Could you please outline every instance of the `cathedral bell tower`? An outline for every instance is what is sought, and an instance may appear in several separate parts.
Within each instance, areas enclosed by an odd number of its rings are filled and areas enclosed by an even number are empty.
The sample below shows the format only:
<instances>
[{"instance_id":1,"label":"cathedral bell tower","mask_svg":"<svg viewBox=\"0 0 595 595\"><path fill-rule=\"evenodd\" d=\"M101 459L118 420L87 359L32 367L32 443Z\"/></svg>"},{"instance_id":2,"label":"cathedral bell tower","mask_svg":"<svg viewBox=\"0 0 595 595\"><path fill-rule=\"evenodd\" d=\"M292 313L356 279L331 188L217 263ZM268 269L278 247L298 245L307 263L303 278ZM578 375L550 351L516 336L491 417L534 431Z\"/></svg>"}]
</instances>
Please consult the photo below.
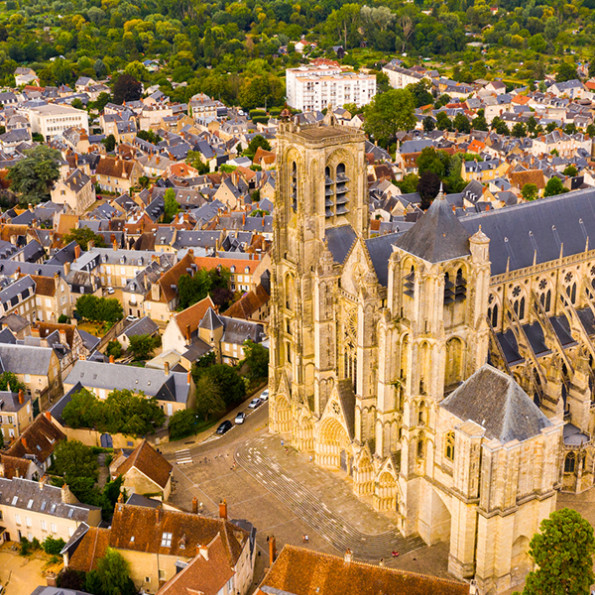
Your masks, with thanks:
<instances>
[{"instance_id":1,"label":"cathedral bell tower","mask_svg":"<svg viewBox=\"0 0 595 595\"><path fill-rule=\"evenodd\" d=\"M339 125L330 111L321 124L301 126L286 110L281 117L277 137L278 174L273 225L273 245L271 274L270 365L271 406L270 417L271 430L293 435L298 406L316 413L315 395L316 343L322 340L330 362L336 349L333 331L334 324L331 310L319 307L320 299L329 304L334 300L338 277L333 271L333 263L328 260L327 238L332 229L341 237L345 228L347 236L367 237L369 222L364 134L360 131ZM318 315L325 317L322 327L323 337L314 332ZM319 273L329 280L322 286L323 296L315 279Z\"/></svg>"}]
</instances>

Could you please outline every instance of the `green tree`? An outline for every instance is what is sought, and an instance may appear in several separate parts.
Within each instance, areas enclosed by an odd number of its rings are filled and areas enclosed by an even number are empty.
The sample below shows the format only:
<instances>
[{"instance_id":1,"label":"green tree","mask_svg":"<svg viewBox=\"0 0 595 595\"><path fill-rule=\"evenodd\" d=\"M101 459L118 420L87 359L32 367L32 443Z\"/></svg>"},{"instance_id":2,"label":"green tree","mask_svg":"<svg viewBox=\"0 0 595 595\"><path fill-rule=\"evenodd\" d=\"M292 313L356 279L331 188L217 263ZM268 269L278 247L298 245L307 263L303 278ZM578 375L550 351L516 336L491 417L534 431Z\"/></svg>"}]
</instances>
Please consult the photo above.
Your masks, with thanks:
<instances>
[{"instance_id":1,"label":"green tree","mask_svg":"<svg viewBox=\"0 0 595 595\"><path fill-rule=\"evenodd\" d=\"M440 185L440 179L433 171L427 171L420 176L417 189L421 197L421 207L424 211L429 207L439 191Z\"/></svg>"},{"instance_id":2,"label":"green tree","mask_svg":"<svg viewBox=\"0 0 595 595\"><path fill-rule=\"evenodd\" d=\"M51 468L52 472L63 477L68 485L77 477L86 477L96 481L98 476L98 464L97 457L92 448L87 446L76 440L64 440L58 443L54 451L54 460Z\"/></svg>"},{"instance_id":3,"label":"green tree","mask_svg":"<svg viewBox=\"0 0 595 595\"><path fill-rule=\"evenodd\" d=\"M440 178L442 178L446 175L449 162L449 155L444 151L437 150L433 147L425 147L421 152L417 159L418 172L420 176L429 171L435 174Z\"/></svg>"},{"instance_id":4,"label":"green tree","mask_svg":"<svg viewBox=\"0 0 595 595\"><path fill-rule=\"evenodd\" d=\"M534 116L530 116L527 121L527 128L528 132L532 135L536 133L538 125L537 121Z\"/></svg>"},{"instance_id":5,"label":"green tree","mask_svg":"<svg viewBox=\"0 0 595 595\"><path fill-rule=\"evenodd\" d=\"M517 138L521 138L526 136L527 132L525 125L521 122L516 122L512 129L512 136L516 137Z\"/></svg>"},{"instance_id":6,"label":"green tree","mask_svg":"<svg viewBox=\"0 0 595 595\"><path fill-rule=\"evenodd\" d=\"M86 577L85 586L85 590L94 595L136 595L137 591L130 577L130 569L129 564L118 551L108 547L104 556L97 563L97 569L89 572Z\"/></svg>"},{"instance_id":7,"label":"green tree","mask_svg":"<svg viewBox=\"0 0 595 595\"><path fill-rule=\"evenodd\" d=\"M396 186L400 188L401 192L405 194L412 193L416 192L419 178L416 174L411 173L405 175L401 181L395 183Z\"/></svg>"},{"instance_id":8,"label":"green tree","mask_svg":"<svg viewBox=\"0 0 595 595\"><path fill-rule=\"evenodd\" d=\"M385 93L375 96L370 104L365 107L364 111L365 119L364 128L367 133L385 146L396 139L397 132L401 130L409 130L415 126L414 105L414 99L409 91L402 89L391 89Z\"/></svg>"},{"instance_id":9,"label":"green tree","mask_svg":"<svg viewBox=\"0 0 595 595\"><path fill-rule=\"evenodd\" d=\"M122 346L118 340L114 339L107 344L106 353L108 356L112 356L116 359L122 356Z\"/></svg>"},{"instance_id":10,"label":"green tree","mask_svg":"<svg viewBox=\"0 0 595 595\"><path fill-rule=\"evenodd\" d=\"M17 392L20 390L27 390L24 384L18 380L17 376L13 373L9 371L5 371L0 374L0 390L5 391L9 390L13 392Z\"/></svg>"},{"instance_id":11,"label":"green tree","mask_svg":"<svg viewBox=\"0 0 595 595\"><path fill-rule=\"evenodd\" d=\"M432 105L434 102L434 98L430 92L431 86L430 80L424 79L414 84L408 85L407 88L410 91L414 98L415 107L417 108L428 105Z\"/></svg>"},{"instance_id":12,"label":"green tree","mask_svg":"<svg viewBox=\"0 0 595 595\"><path fill-rule=\"evenodd\" d=\"M48 535L42 543L42 547L45 553L51 555L59 555L62 549L66 543L62 538L54 538Z\"/></svg>"},{"instance_id":13,"label":"green tree","mask_svg":"<svg viewBox=\"0 0 595 595\"><path fill-rule=\"evenodd\" d=\"M556 82L562 82L570 80L577 79L578 75L575 65L567 62L562 62L559 66L556 75Z\"/></svg>"},{"instance_id":14,"label":"green tree","mask_svg":"<svg viewBox=\"0 0 595 595\"><path fill-rule=\"evenodd\" d=\"M534 200L538 195L538 187L534 184L529 183L524 185L521 191L522 197L526 200Z\"/></svg>"},{"instance_id":15,"label":"green tree","mask_svg":"<svg viewBox=\"0 0 595 595\"><path fill-rule=\"evenodd\" d=\"M163 223L170 223L180 211L180 206L176 199L176 191L172 188L168 188L164 194L164 208Z\"/></svg>"},{"instance_id":16,"label":"green tree","mask_svg":"<svg viewBox=\"0 0 595 595\"><path fill-rule=\"evenodd\" d=\"M557 176L553 176L553 177L549 179L545 187L544 193L544 197L547 197L557 195L568 192L568 189L564 187L562 181Z\"/></svg>"},{"instance_id":17,"label":"green tree","mask_svg":"<svg viewBox=\"0 0 595 595\"><path fill-rule=\"evenodd\" d=\"M434 119L430 116L426 116L423 120L422 125L423 123L423 128L425 132L429 132L433 131L436 127L436 123Z\"/></svg>"},{"instance_id":18,"label":"green tree","mask_svg":"<svg viewBox=\"0 0 595 595\"><path fill-rule=\"evenodd\" d=\"M84 105L80 98L76 98L72 101L71 106L74 108L78 109L83 110L85 106Z\"/></svg>"},{"instance_id":19,"label":"green tree","mask_svg":"<svg viewBox=\"0 0 595 595\"><path fill-rule=\"evenodd\" d=\"M459 132L464 133L470 133L471 127L469 120L463 113L459 112L455 117L453 121L453 125L455 129Z\"/></svg>"},{"instance_id":20,"label":"green tree","mask_svg":"<svg viewBox=\"0 0 595 595\"><path fill-rule=\"evenodd\" d=\"M497 116L492 120L492 127L498 134L508 136L510 135L510 131L506 123Z\"/></svg>"},{"instance_id":21,"label":"green tree","mask_svg":"<svg viewBox=\"0 0 595 595\"><path fill-rule=\"evenodd\" d=\"M573 164L568 164L562 173L566 176L574 177L578 175L578 171L575 165Z\"/></svg>"},{"instance_id":22,"label":"green tree","mask_svg":"<svg viewBox=\"0 0 595 595\"><path fill-rule=\"evenodd\" d=\"M85 588L85 572L66 567L65 566L58 576L57 581L58 586L63 589L71 589L81 591Z\"/></svg>"},{"instance_id":23,"label":"green tree","mask_svg":"<svg viewBox=\"0 0 595 595\"><path fill-rule=\"evenodd\" d=\"M215 381L209 375L205 374L198 378L196 385L196 412L198 416L205 420L216 418L225 412L226 404L221 389Z\"/></svg>"},{"instance_id":24,"label":"green tree","mask_svg":"<svg viewBox=\"0 0 595 595\"><path fill-rule=\"evenodd\" d=\"M161 338L159 335L155 336L145 334L143 335L138 335L130 337L129 343L128 352L136 360L145 360L149 358L157 347L161 346Z\"/></svg>"},{"instance_id":25,"label":"green tree","mask_svg":"<svg viewBox=\"0 0 595 595\"><path fill-rule=\"evenodd\" d=\"M453 131L453 125L452 121L444 111L439 111L436 116L436 126L438 130L442 130Z\"/></svg>"},{"instance_id":26,"label":"green tree","mask_svg":"<svg viewBox=\"0 0 595 595\"><path fill-rule=\"evenodd\" d=\"M244 343L244 358L243 363L249 368L248 377L252 380L257 380L269 377L268 376L269 350L262 345L254 342L248 339Z\"/></svg>"},{"instance_id":27,"label":"green tree","mask_svg":"<svg viewBox=\"0 0 595 595\"><path fill-rule=\"evenodd\" d=\"M489 128L484 114L483 110L479 110L477 115L472 121L472 129L480 131L485 131L487 132Z\"/></svg>"},{"instance_id":28,"label":"green tree","mask_svg":"<svg viewBox=\"0 0 595 595\"><path fill-rule=\"evenodd\" d=\"M593 528L577 511L565 508L550 514L550 518L542 520L539 533L535 534L530 543L529 553L538 567L527 576L523 595L547 595L590 594L590 586L595 580L595 576L592 569L595 550L595 541Z\"/></svg>"},{"instance_id":29,"label":"green tree","mask_svg":"<svg viewBox=\"0 0 595 595\"><path fill-rule=\"evenodd\" d=\"M142 94L142 84L132 75L124 73L119 76L115 81L113 87L113 102L120 105L126 102L135 101L140 99Z\"/></svg>"},{"instance_id":30,"label":"green tree","mask_svg":"<svg viewBox=\"0 0 595 595\"><path fill-rule=\"evenodd\" d=\"M116 140L114 135L113 134L109 134L106 138L102 140L103 145L104 145L107 152L113 152L116 146Z\"/></svg>"},{"instance_id":31,"label":"green tree","mask_svg":"<svg viewBox=\"0 0 595 595\"><path fill-rule=\"evenodd\" d=\"M183 409L175 412L169 419L168 426L170 438L172 440L178 440L184 438L193 434L196 426L196 414L193 410Z\"/></svg>"},{"instance_id":32,"label":"green tree","mask_svg":"<svg viewBox=\"0 0 595 595\"><path fill-rule=\"evenodd\" d=\"M256 135L250 142L244 154L252 159L256 153L257 149L260 148L269 151L271 150L271 146L267 139L261 135Z\"/></svg>"},{"instance_id":33,"label":"green tree","mask_svg":"<svg viewBox=\"0 0 595 595\"><path fill-rule=\"evenodd\" d=\"M238 95L238 101L243 108L249 110L263 106L269 107L283 104L285 90L280 79L271 73L265 73L248 78L245 78L241 85Z\"/></svg>"},{"instance_id":34,"label":"green tree","mask_svg":"<svg viewBox=\"0 0 595 595\"><path fill-rule=\"evenodd\" d=\"M123 309L118 299L114 298L102 298L92 295L82 295L77 299L76 306L76 311L79 316L84 319L96 322L103 322L114 323L123 318Z\"/></svg>"},{"instance_id":35,"label":"green tree","mask_svg":"<svg viewBox=\"0 0 595 595\"><path fill-rule=\"evenodd\" d=\"M64 240L66 244L70 243L74 241L80 246L82 250L87 251L89 242L93 242L94 246L99 247L106 247L106 244L102 235L97 234L87 227L82 227L80 228L72 228L69 233L64 236Z\"/></svg>"},{"instance_id":36,"label":"green tree","mask_svg":"<svg viewBox=\"0 0 595 595\"><path fill-rule=\"evenodd\" d=\"M21 203L31 203L36 204L43 200L49 199L51 189L54 183L59 177L60 152L45 145L41 145L25 151L25 158L19 161L9 169L8 176L12 190L18 195Z\"/></svg>"}]
</instances>

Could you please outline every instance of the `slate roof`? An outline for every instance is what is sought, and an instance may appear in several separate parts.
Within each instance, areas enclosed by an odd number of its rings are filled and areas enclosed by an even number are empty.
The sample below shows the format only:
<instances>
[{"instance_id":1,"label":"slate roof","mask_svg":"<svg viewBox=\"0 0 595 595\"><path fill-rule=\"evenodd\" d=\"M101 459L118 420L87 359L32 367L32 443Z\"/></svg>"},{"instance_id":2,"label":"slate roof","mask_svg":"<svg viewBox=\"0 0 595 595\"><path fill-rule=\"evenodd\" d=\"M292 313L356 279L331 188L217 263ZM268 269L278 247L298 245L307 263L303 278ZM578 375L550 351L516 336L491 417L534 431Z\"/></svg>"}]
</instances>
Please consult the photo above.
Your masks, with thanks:
<instances>
[{"instance_id":1,"label":"slate roof","mask_svg":"<svg viewBox=\"0 0 595 595\"><path fill-rule=\"evenodd\" d=\"M595 188L589 188L496 210L461 217L460 222L466 229L469 235L475 233L481 224L482 231L490 238L490 256L492 276L515 270L533 266L534 252L537 264L556 260L560 257L562 245L564 257L583 252L588 243L591 250L595 244Z\"/></svg>"},{"instance_id":2,"label":"slate roof","mask_svg":"<svg viewBox=\"0 0 595 595\"><path fill-rule=\"evenodd\" d=\"M431 263L441 262L469 255L469 238L471 234L463 227L454 213L451 206L445 198L444 193L441 191L424 215L419 219L415 225L396 240L395 245L405 251Z\"/></svg>"},{"instance_id":3,"label":"slate roof","mask_svg":"<svg viewBox=\"0 0 595 595\"><path fill-rule=\"evenodd\" d=\"M105 389L110 391L116 389L120 390L127 389L137 393L141 391L148 396L154 396L159 400L173 401L186 403L189 393L189 387L186 374L172 372L168 375L164 374L162 370L156 370L148 368L141 368L125 365L96 362L85 360L78 360L63 383L70 385L74 385L80 382L84 387Z\"/></svg>"},{"instance_id":4,"label":"slate roof","mask_svg":"<svg viewBox=\"0 0 595 595\"><path fill-rule=\"evenodd\" d=\"M51 361L51 357L53 352L51 348L4 343L0 345L0 367L2 371L9 371L18 374L28 374L42 376L48 376Z\"/></svg>"},{"instance_id":5,"label":"slate roof","mask_svg":"<svg viewBox=\"0 0 595 595\"><path fill-rule=\"evenodd\" d=\"M542 429L553 425L517 383L511 377L486 363L443 401L439 405L463 421L472 420L485 429L485 436L489 439L496 439L503 443L515 440L523 441L539 434Z\"/></svg>"},{"instance_id":6,"label":"slate roof","mask_svg":"<svg viewBox=\"0 0 595 595\"><path fill-rule=\"evenodd\" d=\"M393 250L393 246L396 240L401 234L397 233L393 233L375 237L365 241L377 278L380 284L385 287L388 285L388 261Z\"/></svg>"},{"instance_id":7,"label":"slate roof","mask_svg":"<svg viewBox=\"0 0 595 595\"><path fill-rule=\"evenodd\" d=\"M10 479L0 477L0 501L4 506L37 512L52 516L80 521L87 521L91 510L100 510L98 507L81 503L69 504L62 502L61 488L52 486L48 484L21 478L15 478Z\"/></svg>"},{"instance_id":8,"label":"slate roof","mask_svg":"<svg viewBox=\"0 0 595 595\"><path fill-rule=\"evenodd\" d=\"M123 334L129 337L141 335L152 335L158 331L158 326L150 317L146 316L134 322L126 328Z\"/></svg>"},{"instance_id":9,"label":"slate roof","mask_svg":"<svg viewBox=\"0 0 595 595\"><path fill-rule=\"evenodd\" d=\"M343 264L356 239L356 234L351 225L347 224L347 225L327 229L325 233L325 239L335 262Z\"/></svg>"}]
</instances>

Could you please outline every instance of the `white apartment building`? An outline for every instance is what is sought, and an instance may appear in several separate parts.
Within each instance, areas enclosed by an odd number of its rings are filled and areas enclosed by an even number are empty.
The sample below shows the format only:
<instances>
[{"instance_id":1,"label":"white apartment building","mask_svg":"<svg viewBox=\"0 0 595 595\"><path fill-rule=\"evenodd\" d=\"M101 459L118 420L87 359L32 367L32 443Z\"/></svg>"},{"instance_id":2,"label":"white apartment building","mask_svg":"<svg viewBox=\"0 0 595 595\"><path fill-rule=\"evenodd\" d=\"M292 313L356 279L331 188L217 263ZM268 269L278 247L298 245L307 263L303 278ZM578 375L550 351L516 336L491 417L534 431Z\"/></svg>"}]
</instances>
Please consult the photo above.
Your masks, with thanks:
<instances>
[{"instance_id":1,"label":"white apartment building","mask_svg":"<svg viewBox=\"0 0 595 595\"><path fill-rule=\"evenodd\" d=\"M88 133L89 129L87 112L67 105L48 104L40 106L26 108L20 111L27 116L31 124L31 129L33 133L38 133L48 140L70 128L83 128Z\"/></svg>"},{"instance_id":2,"label":"white apartment building","mask_svg":"<svg viewBox=\"0 0 595 595\"><path fill-rule=\"evenodd\" d=\"M376 76L348 71L342 71L338 65L310 65L286 70L287 103L290 107L303 111L321 110L329 106L340 107L348 103L354 103L359 107L369 104L376 93Z\"/></svg>"},{"instance_id":3,"label":"white apartment building","mask_svg":"<svg viewBox=\"0 0 595 595\"><path fill-rule=\"evenodd\" d=\"M382 67L382 72L388 76L390 87L397 89L403 89L412 84L416 84L424 78L429 78L425 74L406 68L402 67L393 61Z\"/></svg>"}]
</instances>

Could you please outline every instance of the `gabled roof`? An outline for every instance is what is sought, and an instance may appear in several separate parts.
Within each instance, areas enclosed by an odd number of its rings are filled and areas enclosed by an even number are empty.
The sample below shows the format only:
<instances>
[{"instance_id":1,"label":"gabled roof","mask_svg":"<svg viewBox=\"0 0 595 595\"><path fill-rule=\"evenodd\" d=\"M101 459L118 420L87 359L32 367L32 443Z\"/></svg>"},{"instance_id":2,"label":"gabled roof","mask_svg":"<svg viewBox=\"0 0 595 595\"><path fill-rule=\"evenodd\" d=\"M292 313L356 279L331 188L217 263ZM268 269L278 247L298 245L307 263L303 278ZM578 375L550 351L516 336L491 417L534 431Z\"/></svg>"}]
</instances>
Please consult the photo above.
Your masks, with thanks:
<instances>
[{"instance_id":1,"label":"gabled roof","mask_svg":"<svg viewBox=\"0 0 595 595\"><path fill-rule=\"evenodd\" d=\"M449 260L469 254L469 234L459 221L441 190L427 211L418 221L415 225L396 240L395 246L428 262L435 263Z\"/></svg>"},{"instance_id":2,"label":"gabled roof","mask_svg":"<svg viewBox=\"0 0 595 595\"><path fill-rule=\"evenodd\" d=\"M487 364L477 371L439 405L463 421L471 420L483 427L487 439L496 439L503 443L515 440L523 441L539 434L543 428L553 425L511 376Z\"/></svg>"},{"instance_id":3,"label":"gabled roof","mask_svg":"<svg viewBox=\"0 0 595 595\"><path fill-rule=\"evenodd\" d=\"M202 328L210 330L214 330L223 326L223 324L221 320L212 307L209 307L199 324L199 328Z\"/></svg>"},{"instance_id":4,"label":"gabled roof","mask_svg":"<svg viewBox=\"0 0 595 595\"><path fill-rule=\"evenodd\" d=\"M149 444L145 439L135 449L118 467L115 471L115 475L124 475L134 467L151 480L162 488L165 488L170 478L173 467L170 463Z\"/></svg>"},{"instance_id":5,"label":"gabled roof","mask_svg":"<svg viewBox=\"0 0 595 595\"><path fill-rule=\"evenodd\" d=\"M469 584L448 580L354 561L346 562L343 557L322 553L295 546L286 545L259 587L260 591L269 595L343 595L347 594L370 595L388 594L393 595L469 595Z\"/></svg>"},{"instance_id":6,"label":"gabled roof","mask_svg":"<svg viewBox=\"0 0 595 595\"><path fill-rule=\"evenodd\" d=\"M40 415L26 429L17 441L15 441L5 453L10 456L22 458L26 455L33 455L38 461L43 462L52 454L58 442L66 438L65 434L60 430L44 415Z\"/></svg>"}]
</instances>

